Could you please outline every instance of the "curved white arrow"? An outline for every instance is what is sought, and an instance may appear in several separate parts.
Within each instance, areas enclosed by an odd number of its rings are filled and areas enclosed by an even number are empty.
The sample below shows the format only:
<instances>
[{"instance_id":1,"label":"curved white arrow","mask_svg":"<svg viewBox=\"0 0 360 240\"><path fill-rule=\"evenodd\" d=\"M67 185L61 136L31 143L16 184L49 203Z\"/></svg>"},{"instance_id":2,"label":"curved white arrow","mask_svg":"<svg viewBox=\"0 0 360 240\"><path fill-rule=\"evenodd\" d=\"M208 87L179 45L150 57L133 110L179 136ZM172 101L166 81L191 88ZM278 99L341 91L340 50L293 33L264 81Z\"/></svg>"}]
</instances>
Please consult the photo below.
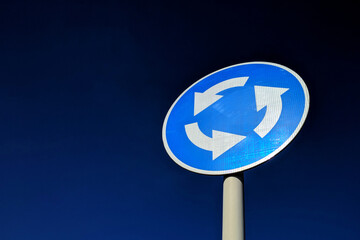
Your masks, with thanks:
<instances>
[{"instance_id":1,"label":"curved white arrow","mask_svg":"<svg viewBox=\"0 0 360 240\"><path fill-rule=\"evenodd\" d=\"M255 90L255 94L257 111L259 111L266 106L266 110L265 115L263 119L260 123L254 130L261 138L268 134L278 121L281 114L282 108L282 102L281 95L286 92L288 88L267 87L261 86L254 86Z\"/></svg>"},{"instance_id":2,"label":"curved white arrow","mask_svg":"<svg viewBox=\"0 0 360 240\"><path fill-rule=\"evenodd\" d=\"M199 127L197 122L187 125L185 125L185 130L188 137L191 142L198 147L205 150L212 151L212 160L214 160L228 150L247 137L243 136L214 130L212 130L212 138L209 137L202 133Z\"/></svg>"},{"instance_id":3,"label":"curved white arrow","mask_svg":"<svg viewBox=\"0 0 360 240\"><path fill-rule=\"evenodd\" d=\"M203 93L195 92L194 105L194 116L196 115L223 97L222 95L217 95L217 93L230 88L244 86L246 82L249 77L237 77L239 78L234 78L226 80L215 85L208 89L204 92Z\"/></svg>"}]
</instances>

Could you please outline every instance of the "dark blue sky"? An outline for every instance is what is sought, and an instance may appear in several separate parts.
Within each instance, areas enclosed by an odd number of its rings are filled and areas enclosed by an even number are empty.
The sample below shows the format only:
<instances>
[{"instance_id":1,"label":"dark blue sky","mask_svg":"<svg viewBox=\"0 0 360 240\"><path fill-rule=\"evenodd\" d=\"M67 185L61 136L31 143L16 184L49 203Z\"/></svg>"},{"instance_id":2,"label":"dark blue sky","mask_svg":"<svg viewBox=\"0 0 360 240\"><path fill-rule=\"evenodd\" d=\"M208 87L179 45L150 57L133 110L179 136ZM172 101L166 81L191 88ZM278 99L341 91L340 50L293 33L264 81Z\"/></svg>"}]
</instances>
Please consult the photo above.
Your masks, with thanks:
<instances>
[{"instance_id":1,"label":"dark blue sky","mask_svg":"<svg viewBox=\"0 0 360 240\"><path fill-rule=\"evenodd\" d=\"M225 2L207 1L203 3L192 1L178 3L135 1L0 1L0 236L0 240L127 239L131 240L156 239L221 239L222 176L199 175L180 168L166 155L161 138L161 128L166 113L175 99L192 83L211 72L230 65L251 61L269 61L285 65L298 73L308 85L311 100L308 118L298 136L285 150L268 162L245 172L245 202L246 236L248 240L275 239L360 239L360 182L358 149L359 141L359 36L355 6L344 2L321 5L264 1Z\"/></svg>"}]
</instances>

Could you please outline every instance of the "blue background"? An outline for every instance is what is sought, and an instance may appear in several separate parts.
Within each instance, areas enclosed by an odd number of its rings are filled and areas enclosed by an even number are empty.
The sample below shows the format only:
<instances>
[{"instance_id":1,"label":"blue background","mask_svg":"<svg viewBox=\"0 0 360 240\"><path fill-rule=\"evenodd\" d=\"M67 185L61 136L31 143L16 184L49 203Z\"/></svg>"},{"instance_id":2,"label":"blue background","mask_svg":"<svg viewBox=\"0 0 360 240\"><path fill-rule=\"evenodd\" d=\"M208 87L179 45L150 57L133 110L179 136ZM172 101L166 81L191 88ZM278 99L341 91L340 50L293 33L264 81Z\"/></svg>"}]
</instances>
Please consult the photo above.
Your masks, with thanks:
<instances>
[{"instance_id":1,"label":"blue background","mask_svg":"<svg viewBox=\"0 0 360 240\"><path fill-rule=\"evenodd\" d=\"M359 131L359 57L358 10L354 3L329 1L325 4L285 1L188 2L150 1L28 1L13 0L0 2L0 223L0 240L47 240L82 239L86 240L201 239L221 239L222 177L200 175L182 169L169 158L162 145L161 134L163 120L172 103L193 82L218 69L238 63L252 61L266 61L279 63L292 69L304 79L311 95L311 105L308 118L299 134L287 148L271 160L245 173L245 202L246 236L248 240L345 239L358 240L360 236L359 220L360 216Z\"/></svg>"},{"instance_id":2,"label":"blue background","mask_svg":"<svg viewBox=\"0 0 360 240\"><path fill-rule=\"evenodd\" d=\"M266 64L254 64L249 64L230 67L210 75L198 82L185 92L172 108L166 123L166 141L172 153L183 163L198 170L217 171L232 170L252 164L264 158L279 148L294 132L303 117L305 109L305 91L297 78L289 72L279 67ZM282 105L280 118L270 132L262 138L253 131L265 117L266 107L258 112L256 106L254 86L288 88L286 92L281 95ZM189 139L185 131L185 125L198 122L200 130L206 135L212 138L212 130L222 131L247 137L214 160L211 151L204 150L194 145ZM249 77L244 86L233 88L217 93L223 97L194 117L194 92L201 93L221 82L235 77Z\"/></svg>"}]
</instances>

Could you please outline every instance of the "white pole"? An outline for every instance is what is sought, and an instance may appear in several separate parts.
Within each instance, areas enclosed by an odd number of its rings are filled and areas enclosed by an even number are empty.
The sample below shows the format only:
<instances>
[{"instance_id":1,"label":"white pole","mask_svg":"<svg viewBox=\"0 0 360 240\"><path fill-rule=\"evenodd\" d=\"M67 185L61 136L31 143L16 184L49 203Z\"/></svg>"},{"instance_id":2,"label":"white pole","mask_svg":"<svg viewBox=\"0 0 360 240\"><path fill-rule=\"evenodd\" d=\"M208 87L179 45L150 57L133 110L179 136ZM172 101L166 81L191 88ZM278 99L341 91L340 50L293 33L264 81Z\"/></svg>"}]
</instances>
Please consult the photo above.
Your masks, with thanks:
<instances>
[{"instance_id":1,"label":"white pole","mask_svg":"<svg viewBox=\"0 0 360 240\"><path fill-rule=\"evenodd\" d=\"M229 175L224 177L223 188L223 211L222 240L244 240L244 213L243 202L244 192L243 188L244 182L243 173L237 173L239 174Z\"/></svg>"}]
</instances>

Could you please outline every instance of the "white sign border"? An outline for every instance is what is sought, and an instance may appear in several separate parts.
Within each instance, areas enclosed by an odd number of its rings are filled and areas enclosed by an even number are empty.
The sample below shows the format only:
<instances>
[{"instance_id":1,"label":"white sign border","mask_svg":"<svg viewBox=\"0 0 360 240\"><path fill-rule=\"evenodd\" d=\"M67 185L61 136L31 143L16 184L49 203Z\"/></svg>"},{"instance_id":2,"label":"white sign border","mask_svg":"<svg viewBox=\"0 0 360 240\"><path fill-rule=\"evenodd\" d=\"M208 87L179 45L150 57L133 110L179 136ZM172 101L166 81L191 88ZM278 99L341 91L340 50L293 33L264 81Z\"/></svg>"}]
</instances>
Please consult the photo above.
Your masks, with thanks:
<instances>
[{"instance_id":1,"label":"white sign border","mask_svg":"<svg viewBox=\"0 0 360 240\"><path fill-rule=\"evenodd\" d=\"M210 175L222 175L240 172L244 171L259 165L267 161L284 149L295 137L298 133L302 127L308 114L310 103L310 97L307 86L301 77L297 73L290 69L282 65L274 63L262 61L255 61L253 62L248 62L229 66L213 72L207 75L194 83L189 87L177 98L168 111L163 124L162 133L162 138L164 146L167 152L172 159L174 161L180 166L190 171L201 174ZM281 68L287 71L297 78L301 85L303 89L305 97L305 105L303 115L298 125L295 130L285 142L278 148L273 152L265 157L251 164L238 168L229 170L215 171L204 170L192 167L184 163L175 156L172 152L168 145L166 137L166 129L168 118L173 108L182 96L190 89L199 82L203 80L209 76L217 72L230 68L243 65L248 65L250 64L262 64L274 66Z\"/></svg>"}]
</instances>

